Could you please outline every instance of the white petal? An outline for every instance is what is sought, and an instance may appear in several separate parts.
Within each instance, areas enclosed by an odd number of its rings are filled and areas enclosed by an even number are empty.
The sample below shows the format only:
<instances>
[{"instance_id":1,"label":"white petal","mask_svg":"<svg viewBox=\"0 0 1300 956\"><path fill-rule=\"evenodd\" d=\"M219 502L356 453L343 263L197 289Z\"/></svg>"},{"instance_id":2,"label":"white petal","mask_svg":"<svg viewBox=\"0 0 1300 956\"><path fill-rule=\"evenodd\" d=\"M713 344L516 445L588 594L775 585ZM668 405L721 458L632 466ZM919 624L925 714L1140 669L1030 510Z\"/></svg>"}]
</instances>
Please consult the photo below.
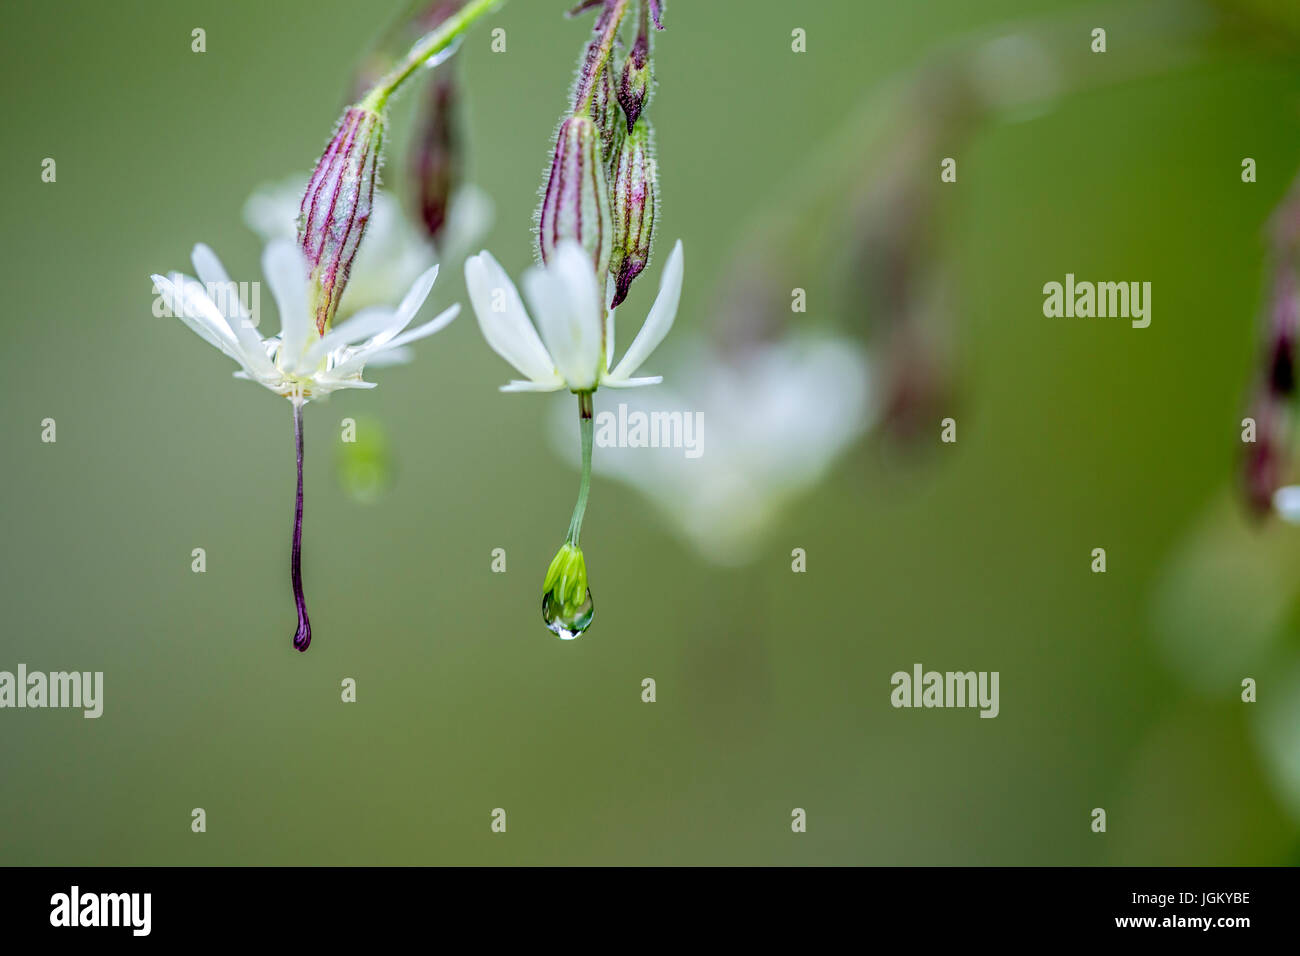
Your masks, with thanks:
<instances>
[{"instance_id":1,"label":"white petal","mask_svg":"<svg viewBox=\"0 0 1300 956\"><path fill-rule=\"evenodd\" d=\"M1273 495L1273 506L1281 518L1288 523L1295 524L1300 523L1300 486L1293 486L1280 487Z\"/></svg>"},{"instance_id":2,"label":"white petal","mask_svg":"<svg viewBox=\"0 0 1300 956\"><path fill-rule=\"evenodd\" d=\"M397 316L392 309L385 307L375 307L360 311L346 321L333 328L309 347L303 357L299 367L306 370L314 369L332 351L343 346L360 343L387 331L393 331L389 338L401 329L397 327Z\"/></svg>"},{"instance_id":3,"label":"white petal","mask_svg":"<svg viewBox=\"0 0 1300 956\"><path fill-rule=\"evenodd\" d=\"M459 259L485 233L493 218L494 210L492 201L485 191L469 183L452 194L447 222L437 251L440 261L446 262Z\"/></svg>"},{"instance_id":4,"label":"white petal","mask_svg":"<svg viewBox=\"0 0 1300 956\"><path fill-rule=\"evenodd\" d=\"M174 315L179 318L193 331L210 344L238 363L243 369L248 370L249 362L214 303L209 299L203 289L202 284L191 278L175 272L169 279L155 274L152 279Z\"/></svg>"},{"instance_id":5,"label":"white petal","mask_svg":"<svg viewBox=\"0 0 1300 956\"><path fill-rule=\"evenodd\" d=\"M615 319L616 309L609 307L617 288L614 278L611 274L607 279L605 300L606 308L606 314L604 334L605 352L605 368L608 370L613 368L613 357L615 345Z\"/></svg>"},{"instance_id":6,"label":"white petal","mask_svg":"<svg viewBox=\"0 0 1300 956\"><path fill-rule=\"evenodd\" d=\"M565 241L558 246L546 267L530 269L524 278L525 288L543 340L566 384L573 390L589 389L596 385L601 361L601 337L600 294L589 257L577 243Z\"/></svg>"},{"instance_id":7,"label":"white petal","mask_svg":"<svg viewBox=\"0 0 1300 956\"><path fill-rule=\"evenodd\" d=\"M472 306L484 337L494 351L531 380L551 386L562 384L554 363L539 338L514 285L498 262L487 251L465 261L466 283ZM495 311L493 307L499 298L503 310Z\"/></svg>"},{"instance_id":8,"label":"white petal","mask_svg":"<svg viewBox=\"0 0 1300 956\"><path fill-rule=\"evenodd\" d=\"M289 371L296 370L308 338L308 332L315 319L310 315L307 292L308 276L307 264L296 244L289 240L281 239L270 242L263 252L262 268L280 313L282 367Z\"/></svg>"},{"instance_id":9,"label":"white petal","mask_svg":"<svg viewBox=\"0 0 1300 956\"><path fill-rule=\"evenodd\" d=\"M672 327L679 304L683 273L683 256L682 245L680 239L675 245L662 274L658 295L643 326L622 359L606 381L613 385L619 380L627 380L644 362L662 341Z\"/></svg>"},{"instance_id":10,"label":"white petal","mask_svg":"<svg viewBox=\"0 0 1300 956\"><path fill-rule=\"evenodd\" d=\"M439 274L439 266L435 264L424 272L416 279L398 307L397 314L403 318L403 325L407 324L415 317L431 290Z\"/></svg>"},{"instance_id":11,"label":"white petal","mask_svg":"<svg viewBox=\"0 0 1300 956\"><path fill-rule=\"evenodd\" d=\"M406 347L398 347L381 350L368 356L366 362L366 367L378 368L405 364L411 362L414 357L414 351Z\"/></svg>"},{"instance_id":12,"label":"white petal","mask_svg":"<svg viewBox=\"0 0 1300 956\"><path fill-rule=\"evenodd\" d=\"M663 380L663 376L649 376L651 377L629 378L604 378L601 383L604 386L615 388L626 388L647 386L660 384Z\"/></svg>"},{"instance_id":13,"label":"white petal","mask_svg":"<svg viewBox=\"0 0 1300 956\"><path fill-rule=\"evenodd\" d=\"M359 372L377 356L400 349L410 343L434 334L449 324L459 315L460 307L457 303L429 322L381 344L365 348L328 372L332 376L345 375Z\"/></svg>"},{"instance_id":14,"label":"white petal","mask_svg":"<svg viewBox=\"0 0 1300 956\"><path fill-rule=\"evenodd\" d=\"M209 289L216 288L222 289L220 305L224 305L222 312L250 367L264 375L273 375L275 370L267 355L261 339L252 326L250 318L238 294L238 288L231 279L213 250L201 242L194 247L191 258L200 279Z\"/></svg>"},{"instance_id":15,"label":"white petal","mask_svg":"<svg viewBox=\"0 0 1300 956\"><path fill-rule=\"evenodd\" d=\"M192 250L191 259L199 279L209 290L213 287L230 287L234 285L219 259L210 247L199 242ZM243 318L247 316L237 295L223 297L227 300L220 303L232 307L222 311L228 320L236 316Z\"/></svg>"},{"instance_id":16,"label":"white petal","mask_svg":"<svg viewBox=\"0 0 1300 956\"><path fill-rule=\"evenodd\" d=\"M296 221L309 176L304 174L294 176L276 183L265 184L257 189L244 205L242 213L245 224L260 236L264 242L277 238L293 239L296 232Z\"/></svg>"},{"instance_id":17,"label":"white petal","mask_svg":"<svg viewBox=\"0 0 1300 956\"><path fill-rule=\"evenodd\" d=\"M223 344L222 336L213 326L209 320L201 320L191 314L186 302L183 290L184 277L177 275L178 284L174 284L172 280L159 274L152 274L151 278L157 291L163 298L170 313L181 319L197 334L212 346L226 352L228 343Z\"/></svg>"},{"instance_id":18,"label":"white petal","mask_svg":"<svg viewBox=\"0 0 1300 956\"><path fill-rule=\"evenodd\" d=\"M554 384L549 384L532 381L513 381L499 388L500 392L551 392L559 390L564 387L564 381L558 381Z\"/></svg>"},{"instance_id":19,"label":"white petal","mask_svg":"<svg viewBox=\"0 0 1300 956\"><path fill-rule=\"evenodd\" d=\"M314 391L324 394L332 391L346 389L372 389L377 387L377 383L364 381L360 379L336 379L332 377L319 376L314 379Z\"/></svg>"},{"instance_id":20,"label":"white petal","mask_svg":"<svg viewBox=\"0 0 1300 956\"><path fill-rule=\"evenodd\" d=\"M397 348L418 340L432 335L446 327L458 316L461 306L457 303L441 313L431 321L406 332L381 345L376 346L374 350L384 351Z\"/></svg>"},{"instance_id":21,"label":"white petal","mask_svg":"<svg viewBox=\"0 0 1300 956\"><path fill-rule=\"evenodd\" d=\"M439 273L439 267L436 263L416 278L394 314L395 320L391 327L379 333L375 338L374 345L381 345L389 341L404 329L416 315L425 301L434 284Z\"/></svg>"}]
</instances>

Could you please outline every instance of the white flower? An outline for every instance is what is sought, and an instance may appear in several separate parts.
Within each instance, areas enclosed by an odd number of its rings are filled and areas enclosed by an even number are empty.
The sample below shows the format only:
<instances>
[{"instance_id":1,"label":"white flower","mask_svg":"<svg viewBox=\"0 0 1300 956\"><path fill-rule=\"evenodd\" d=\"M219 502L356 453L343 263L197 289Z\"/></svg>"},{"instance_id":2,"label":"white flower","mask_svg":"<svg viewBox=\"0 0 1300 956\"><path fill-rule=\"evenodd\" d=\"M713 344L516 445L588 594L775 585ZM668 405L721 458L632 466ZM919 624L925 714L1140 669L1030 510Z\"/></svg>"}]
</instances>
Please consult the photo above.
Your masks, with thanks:
<instances>
[{"instance_id":1,"label":"white flower","mask_svg":"<svg viewBox=\"0 0 1300 956\"><path fill-rule=\"evenodd\" d=\"M824 479L836 460L874 422L875 410L870 394L872 375L867 355L850 338L797 335L721 357L711 357L706 342L681 343L683 360L672 365L672 378L683 383L682 390L622 395L596 410L596 472L631 485L656 504L670 527L710 561L724 565L746 565L771 545L765 540L788 506ZM696 458L662 441L659 447L606 447L601 430L615 430L624 404L629 416L698 416ZM563 455L573 458L572 419L567 408L556 408L549 431L553 446Z\"/></svg>"},{"instance_id":2,"label":"white flower","mask_svg":"<svg viewBox=\"0 0 1300 956\"><path fill-rule=\"evenodd\" d=\"M220 306L209 291L234 287L216 255L205 244L196 245L191 256L199 280L180 273L151 277L172 312L202 338L237 362L241 368L234 376L250 379L278 394L299 402L322 397L338 389L375 387L361 378L365 365L391 365L410 357L404 345L435 333L455 319L460 307L455 305L427 323L405 332L431 290L438 272L437 265L420 274L396 309L386 306L368 307L320 336L316 327L305 261L296 244L283 238L267 245L262 258L263 271L279 310L281 325L280 335L262 340L238 295L218 295Z\"/></svg>"},{"instance_id":3,"label":"white flower","mask_svg":"<svg viewBox=\"0 0 1300 956\"><path fill-rule=\"evenodd\" d=\"M1292 524L1300 524L1300 486L1291 485L1278 488L1275 492L1273 498L1273 505L1276 512L1283 521Z\"/></svg>"},{"instance_id":4,"label":"white flower","mask_svg":"<svg viewBox=\"0 0 1300 956\"><path fill-rule=\"evenodd\" d=\"M405 288L436 262L458 261L483 234L493 218L492 201L480 188L465 184L454 193L449 204L449 216L437 249L404 213L398 200L386 190L376 189L364 238L351 265L346 295L342 298L336 318L340 320L369 306L387 303L393 289ZM298 175L260 188L247 200L243 212L244 222L266 242L279 238L294 239L307 176Z\"/></svg>"},{"instance_id":5,"label":"white flower","mask_svg":"<svg viewBox=\"0 0 1300 956\"><path fill-rule=\"evenodd\" d=\"M603 329L601 295L589 255L574 241L560 243L546 266L530 268L523 279L536 327L509 277L497 261L486 251L465 261L465 275L470 300L486 340L496 352L528 378L502 387L502 391L591 391L599 386L630 387L660 383L662 376L631 378L668 333L677 314L683 274L683 255L680 241L675 245L664 268L658 295L638 335L617 366L613 363L615 310L608 310Z\"/></svg>"}]
</instances>

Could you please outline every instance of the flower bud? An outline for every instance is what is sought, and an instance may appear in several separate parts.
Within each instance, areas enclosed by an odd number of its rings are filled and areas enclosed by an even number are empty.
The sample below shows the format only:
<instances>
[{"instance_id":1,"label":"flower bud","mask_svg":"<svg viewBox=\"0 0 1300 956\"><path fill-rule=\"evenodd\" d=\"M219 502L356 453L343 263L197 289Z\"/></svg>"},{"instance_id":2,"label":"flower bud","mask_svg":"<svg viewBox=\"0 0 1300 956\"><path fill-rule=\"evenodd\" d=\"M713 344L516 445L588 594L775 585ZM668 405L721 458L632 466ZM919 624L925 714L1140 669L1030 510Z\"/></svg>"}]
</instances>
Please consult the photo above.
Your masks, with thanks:
<instances>
[{"instance_id":1,"label":"flower bud","mask_svg":"<svg viewBox=\"0 0 1300 956\"><path fill-rule=\"evenodd\" d=\"M461 162L455 119L457 91L454 71L443 69L431 79L426 96L423 123L415 142L412 159L412 178L415 185L417 206L420 221L428 238L437 240L446 223L450 198L459 178Z\"/></svg>"},{"instance_id":2,"label":"flower bud","mask_svg":"<svg viewBox=\"0 0 1300 956\"><path fill-rule=\"evenodd\" d=\"M631 283L648 264L657 203L657 175L649 124L642 118L627 136L621 148L613 174L612 196L613 242L609 271L617 284L611 307L616 307L624 301Z\"/></svg>"},{"instance_id":3,"label":"flower bud","mask_svg":"<svg viewBox=\"0 0 1300 956\"><path fill-rule=\"evenodd\" d=\"M614 163L624 134L620 118L620 112L611 65L607 63L602 70L602 76L594 91L590 113L600 135L602 159L608 167Z\"/></svg>"},{"instance_id":4,"label":"flower bud","mask_svg":"<svg viewBox=\"0 0 1300 956\"><path fill-rule=\"evenodd\" d=\"M300 207L298 230L299 245L308 263L310 280L314 290L313 303L318 333L323 335L330 326L347 282L351 266L370 216L383 136L384 122L379 112L360 106L346 109L310 179Z\"/></svg>"},{"instance_id":5,"label":"flower bud","mask_svg":"<svg viewBox=\"0 0 1300 956\"><path fill-rule=\"evenodd\" d=\"M544 583L542 608L543 618L548 628L562 639L570 640L578 636L589 627L594 615L594 606L590 594L583 552L578 545L567 541L557 553L550 565Z\"/></svg>"},{"instance_id":6,"label":"flower bud","mask_svg":"<svg viewBox=\"0 0 1300 956\"><path fill-rule=\"evenodd\" d=\"M611 249L611 216L604 169L600 153L600 136L592 119L585 115L574 115L565 120L559 130L552 164L539 219L539 239L542 258L546 262L562 240L577 241L591 257L597 276L603 276L608 268Z\"/></svg>"},{"instance_id":7,"label":"flower bud","mask_svg":"<svg viewBox=\"0 0 1300 956\"><path fill-rule=\"evenodd\" d=\"M649 38L647 23L643 9L642 22L635 41L624 61L622 73L617 92L619 102L627 119L627 130L631 132L643 110L648 96L651 76Z\"/></svg>"}]
</instances>

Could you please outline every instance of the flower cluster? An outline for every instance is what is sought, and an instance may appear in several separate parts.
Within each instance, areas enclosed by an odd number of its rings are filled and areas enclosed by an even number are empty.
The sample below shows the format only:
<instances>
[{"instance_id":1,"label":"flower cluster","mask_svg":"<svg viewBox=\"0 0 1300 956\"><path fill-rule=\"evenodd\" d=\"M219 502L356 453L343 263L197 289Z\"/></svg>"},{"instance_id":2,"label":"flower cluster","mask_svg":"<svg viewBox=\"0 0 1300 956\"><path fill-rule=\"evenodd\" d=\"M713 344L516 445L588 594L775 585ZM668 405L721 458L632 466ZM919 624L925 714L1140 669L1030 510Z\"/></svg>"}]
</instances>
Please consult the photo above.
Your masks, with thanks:
<instances>
[{"instance_id":1,"label":"flower cluster","mask_svg":"<svg viewBox=\"0 0 1300 956\"><path fill-rule=\"evenodd\" d=\"M248 222L268 240L261 263L280 315L280 333L263 338L216 255L202 243L192 250L195 278L178 272L152 276L157 294L169 311L238 365L236 376L259 384L292 403L297 476L290 573L298 619L292 646L304 652L313 639L302 583L303 407L338 390L374 388L365 368L407 361L411 343L444 329L459 313L455 305L422 324L414 324L438 276L434 241L444 256L480 224L485 204L459 186L460 156L454 125L455 83L445 70L430 82L411 163L420 236L413 240L403 233L404 216L378 187L391 97L424 67L442 64L469 26L496 6L500 0L434 0L397 25L357 73L356 99L344 109L318 162L288 212L282 187L259 191L244 210ZM501 265L486 251L465 261L469 297L488 343L524 375L505 391L572 390L578 397L583 464L581 488L565 542L544 579L543 615L548 627L563 638L574 638L589 626L594 611L579 537L591 475L593 392L601 385L620 388L656 384L661 378L635 375L671 328L679 304L683 271L682 244L674 245L644 324L620 360L615 363L615 311L649 261L658 200L657 172L647 111L652 82L651 24L662 30L661 0L602 0L579 5L601 9L585 50L571 110L561 125L538 219L541 263L522 278L530 310ZM409 282L409 290L396 306L386 304L392 289ZM620 63L620 29L632 33ZM371 242L372 217L379 223L380 237Z\"/></svg>"},{"instance_id":2,"label":"flower cluster","mask_svg":"<svg viewBox=\"0 0 1300 956\"><path fill-rule=\"evenodd\" d=\"M423 267L396 308L371 302L334 325L377 200L376 188L387 127L386 108L389 99L421 66L444 59L471 24L495 6L498 0L468 0L462 3L441 2L431 21L425 14L415 19L429 28L401 59L387 64L356 102L345 108L301 195L293 239L281 237L274 199L250 204L251 218L259 229L272 235L262 258L263 271L277 304L281 329L274 337L262 338L239 296L228 294L233 285L217 256L205 244L194 247L192 260L197 279L180 273L152 276L156 292L174 316L239 365L236 376L256 382L292 402L297 485L291 552L291 579L298 619L292 646L306 651L313 639L301 577L303 490L303 407L338 390L374 388L363 376L366 368L408 360L409 344L440 331L456 317L460 306L453 306L427 322L408 329L431 291L438 273L437 264ZM429 223L429 233L438 234L446 222L446 197L432 196L423 203L442 204L437 223ZM450 177L438 175L432 193L450 183Z\"/></svg>"},{"instance_id":3,"label":"flower cluster","mask_svg":"<svg viewBox=\"0 0 1300 956\"><path fill-rule=\"evenodd\" d=\"M634 376L671 329L678 307L684 268L681 242L674 244L661 276L659 292L637 336L621 359L615 362L616 311L649 261L658 203L658 179L647 109L652 77L651 22L662 30L662 6L659 0L590 0L574 12L599 7L593 33L583 52L570 110L560 124L537 219L540 265L524 273L523 286L529 309L500 263L486 251L466 261L465 274L470 300L484 336L491 347L524 376L503 387L503 391L573 391L578 397L583 480L566 539L544 579L542 613L548 628L561 637L574 638L590 625L593 613L579 538L591 476L592 393L602 385L619 388L658 384L660 376ZM616 51L624 26L634 35L620 65Z\"/></svg>"}]
</instances>

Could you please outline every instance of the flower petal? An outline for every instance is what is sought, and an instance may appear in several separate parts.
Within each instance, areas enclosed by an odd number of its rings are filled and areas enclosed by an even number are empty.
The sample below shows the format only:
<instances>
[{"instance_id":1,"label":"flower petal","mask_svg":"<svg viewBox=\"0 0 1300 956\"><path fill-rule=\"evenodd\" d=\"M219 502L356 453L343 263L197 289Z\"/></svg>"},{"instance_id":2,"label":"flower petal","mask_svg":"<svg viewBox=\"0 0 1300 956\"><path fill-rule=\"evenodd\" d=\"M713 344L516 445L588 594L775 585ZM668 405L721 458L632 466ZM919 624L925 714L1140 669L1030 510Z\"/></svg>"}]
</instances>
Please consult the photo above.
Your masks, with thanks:
<instances>
[{"instance_id":1,"label":"flower petal","mask_svg":"<svg viewBox=\"0 0 1300 956\"><path fill-rule=\"evenodd\" d=\"M377 356L401 349L408 344L436 333L453 321L459 313L461 305L455 304L427 323L383 343L364 348L328 372L330 376L346 375L358 373Z\"/></svg>"},{"instance_id":2,"label":"flower petal","mask_svg":"<svg viewBox=\"0 0 1300 956\"><path fill-rule=\"evenodd\" d=\"M295 243L286 239L278 239L270 242L265 248L262 259L262 268L280 313L281 327L281 367L292 372L298 368L313 320L310 314L307 294L308 272L306 261Z\"/></svg>"},{"instance_id":3,"label":"flower petal","mask_svg":"<svg viewBox=\"0 0 1300 956\"><path fill-rule=\"evenodd\" d=\"M445 310L429 322L403 333L385 343L378 345L366 351L384 351L397 348L434 334L449 325L458 315L461 309L458 303Z\"/></svg>"},{"instance_id":4,"label":"flower petal","mask_svg":"<svg viewBox=\"0 0 1300 956\"><path fill-rule=\"evenodd\" d=\"M465 279L472 306L484 337L494 351L531 380L554 387L562 383L551 357L542 343L525 309L515 286L498 262L488 252L484 251L465 262ZM493 308L499 298L501 306L499 311Z\"/></svg>"},{"instance_id":5,"label":"flower petal","mask_svg":"<svg viewBox=\"0 0 1300 956\"><path fill-rule=\"evenodd\" d=\"M658 294L644 324L622 359L606 379L607 384L615 385L620 381L627 381L638 369L662 341L672 327L679 304L684 269L682 243L678 239L664 269Z\"/></svg>"},{"instance_id":6,"label":"flower petal","mask_svg":"<svg viewBox=\"0 0 1300 956\"><path fill-rule=\"evenodd\" d=\"M169 279L155 274L152 278L156 287L164 298L173 315L179 318L193 331L210 344L238 363L245 371L249 371L249 361L233 335L216 305L208 297L200 282L179 273L173 273Z\"/></svg>"},{"instance_id":7,"label":"flower petal","mask_svg":"<svg viewBox=\"0 0 1300 956\"><path fill-rule=\"evenodd\" d=\"M550 392L557 391L564 387L565 382L557 379L556 383L550 385L533 381L513 381L499 388L500 392Z\"/></svg>"},{"instance_id":8,"label":"flower petal","mask_svg":"<svg viewBox=\"0 0 1300 956\"><path fill-rule=\"evenodd\" d=\"M398 347L381 350L367 357L365 366L377 368L406 364L412 361L414 357L414 351L406 347Z\"/></svg>"},{"instance_id":9,"label":"flower petal","mask_svg":"<svg viewBox=\"0 0 1300 956\"><path fill-rule=\"evenodd\" d=\"M300 366L303 370L312 371L332 351L343 346L357 344L390 331L389 339L401 329L397 325L397 314L389 307L374 307L360 311L344 322L333 328L309 347L304 354Z\"/></svg>"},{"instance_id":10,"label":"flower petal","mask_svg":"<svg viewBox=\"0 0 1300 956\"><path fill-rule=\"evenodd\" d=\"M403 327L413 319L423 304L437 279L439 272L439 265L435 264L424 272L415 280L399 305L396 314L403 319Z\"/></svg>"},{"instance_id":11,"label":"flower petal","mask_svg":"<svg viewBox=\"0 0 1300 956\"><path fill-rule=\"evenodd\" d=\"M275 375L275 370L240 298L236 284L232 281L214 251L205 244L199 243L193 249L191 259L200 280L207 287L209 299L213 287L223 289L218 306L247 360L249 366L261 375Z\"/></svg>"},{"instance_id":12,"label":"flower petal","mask_svg":"<svg viewBox=\"0 0 1300 956\"><path fill-rule=\"evenodd\" d=\"M604 386L615 388L626 388L647 386L660 384L663 380L663 376L648 376L650 377L630 378L606 378L600 383Z\"/></svg>"},{"instance_id":13,"label":"flower petal","mask_svg":"<svg viewBox=\"0 0 1300 956\"><path fill-rule=\"evenodd\" d=\"M524 278L525 288L543 340L568 388L576 391L590 389L596 385L601 363L601 338L600 294L589 257L577 242L565 241L556 248L547 266L531 268Z\"/></svg>"},{"instance_id":14,"label":"flower petal","mask_svg":"<svg viewBox=\"0 0 1300 956\"><path fill-rule=\"evenodd\" d=\"M615 319L616 309L608 305L612 301L617 289L617 284L611 274L607 279L605 300L606 312L604 334L605 370L613 369L613 357L615 345Z\"/></svg>"}]
</instances>

